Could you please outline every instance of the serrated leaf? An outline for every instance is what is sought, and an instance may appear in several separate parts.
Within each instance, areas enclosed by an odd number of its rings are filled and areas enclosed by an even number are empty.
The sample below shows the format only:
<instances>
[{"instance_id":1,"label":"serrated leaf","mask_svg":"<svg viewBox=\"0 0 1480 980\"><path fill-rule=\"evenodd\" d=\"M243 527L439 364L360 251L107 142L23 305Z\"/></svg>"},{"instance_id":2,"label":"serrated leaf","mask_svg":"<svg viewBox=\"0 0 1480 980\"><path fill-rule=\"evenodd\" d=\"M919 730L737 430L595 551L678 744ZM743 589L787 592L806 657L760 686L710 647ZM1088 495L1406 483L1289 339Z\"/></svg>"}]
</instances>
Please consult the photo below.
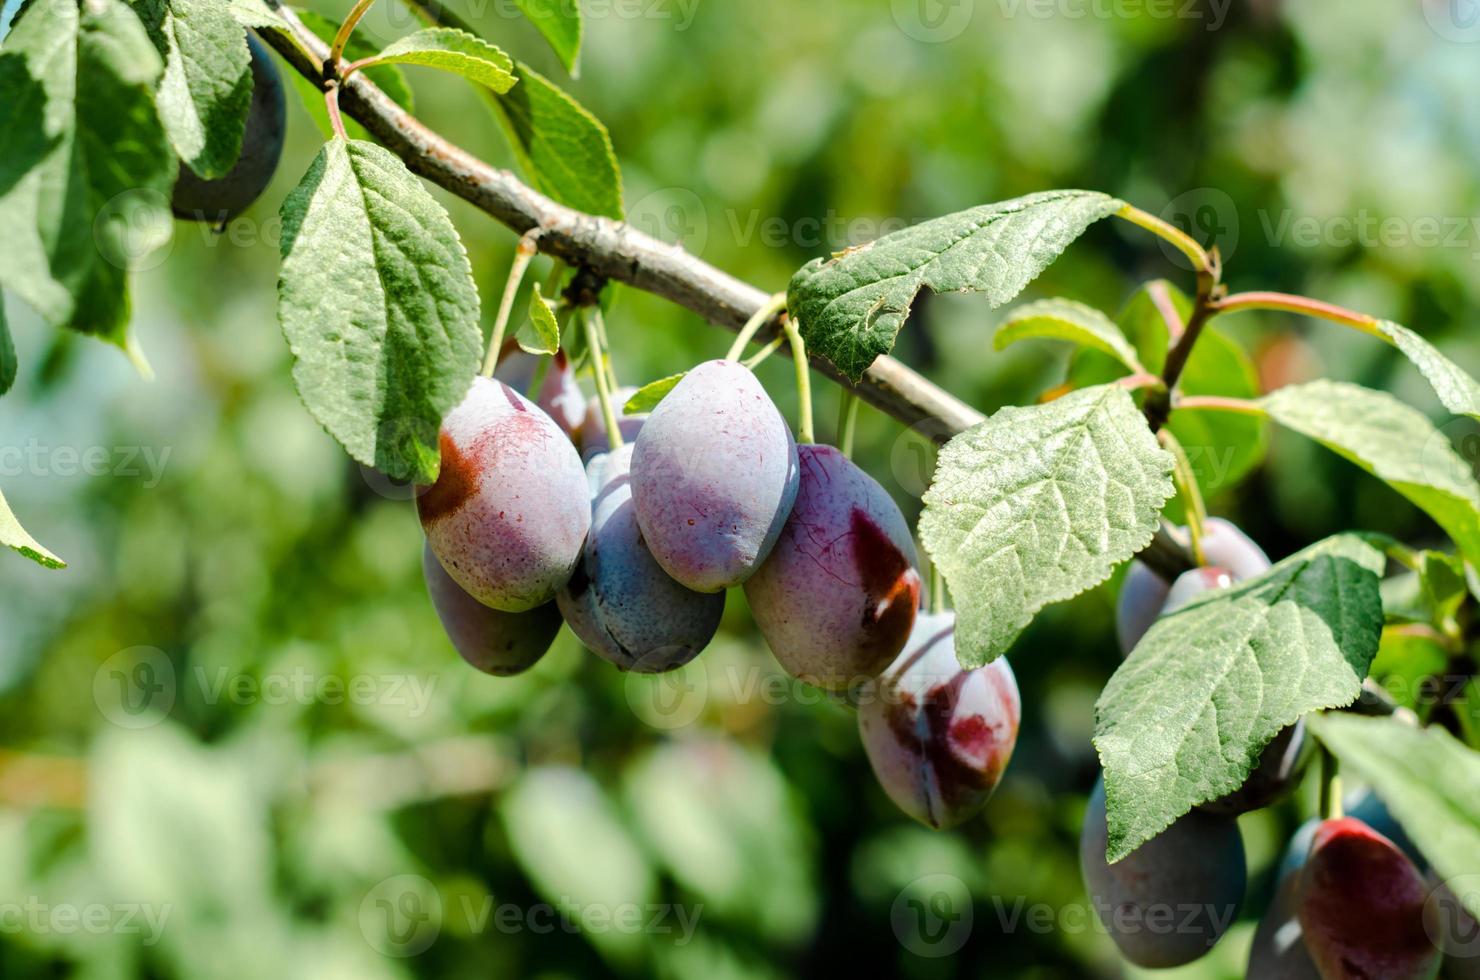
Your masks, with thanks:
<instances>
[{"instance_id":1,"label":"serrated leaf","mask_svg":"<svg viewBox=\"0 0 1480 980\"><path fill-rule=\"evenodd\" d=\"M300 396L315 418L358 460L396 478L433 483L439 467L438 433L441 419L467 392L480 359L479 301L466 253L446 212L392 153L370 142L330 140L282 206L283 234L278 313L295 360L293 375Z\"/></svg>"},{"instance_id":2,"label":"serrated leaf","mask_svg":"<svg viewBox=\"0 0 1480 980\"><path fill-rule=\"evenodd\" d=\"M73 0L32 0L17 19L0 55L0 131L5 134L5 150L0 155L0 229L5 237L5 259L0 264L0 280L51 323L94 334L130 350L127 269L138 247L138 229L169 228L168 197L177 172L177 162L154 108L153 91L163 65L137 15L118 0L92 0L81 10Z\"/></svg>"},{"instance_id":3,"label":"serrated leaf","mask_svg":"<svg viewBox=\"0 0 1480 980\"><path fill-rule=\"evenodd\" d=\"M651 412L682 379L687 372L681 372L654 381L640 388L625 402L622 410L624 414L630 415Z\"/></svg>"},{"instance_id":4,"label":"serrated leaf","mask_svg":"<svg viewBox=\"0 0 1480 980\"><path fill-rule=\"evenodd\" d=\"M1260 404L1274 421L1317 441L1380 478L1427 513L1443 528L1472 561L1480 557L1480 487L1463 459L1453 449L1448 439L1422 414L1389 395L1344 382L1318 381L1280 389L1261 399Z\"/></svg>"},{"instance_id":5,"label":"serrated leaf","mask_svg":"<svg viewBox=\"0 0 1480 980\"><path fill-rule=\"evenodd\" d=\"M1128 392L1113 385L1080 390L1039 406L1006 408L955 437L942 449L919 525L921 540L943 574L957 607L956 650L963 666L977 667L1003 654L1042 606L1069 598L1106 580L1115 568L1151 542L1162 507L1174 493L1171 456L1161 449Z\"/></svg>"},{"instance_id":6,"label":"serrated leaf","mask_svg":"<svg viewBox=\"0 0 1480 980\"><path fill-rule=\"evenodd\" d=\"M621 175L609 134L601 122L565 92L521 61L516 63L513 71L519 82L503 96L489 96L489 102L504 130L527 178L541 191L560 203L577 210L620 220L624 213Z\"/></svg>"},{"instance_id":7,"label":"serrated leaf","mask_svg":"<svg viewBox=\"0 0 1480 980\"><path fill-rule=\"evenodd\" d=\"M1430 383L1443 405L1451 412L1480 419L1480 383L1441 353L1433 345L1409 328L1390 321L1377 321L1376 326L1419 370Z\"/></svg>"},{"instance_id":8,"label":"serrated leaf","mask_svg":"<svg viewBox=\"0 0 1480 980\"><path fill-rule=\"evenodd\" d=\"M516 333L516 343L527 353L538 355L552 355L558 351L560 339L560 327L554 311L542 294L540 284L536 283L533 288L529 306L529 318Z\"/></svg>"},{"instance_id":9,"label":"serrated leaf","mask_svg":"<svg viewBox=\"0 0 1480 980\"><path fill-rule=\"evenodd\" d=\"M387 96L408 112L415 112L414 92L399 65L389 64L369 67L362 73ZM315 84L296 72L288 72L288 78L325 140L335 137L328 115L323 91ZM308 29L327 44L332 43L338 28L338 24L312 9L294 8L295 14ZM345 59L352 62L372 57L377 49L362 33L351 34L344 51ZM345 116L342 120L349 138L371 140L368 132L356 121Z\"/></svg>"},{"instance_id":10,"label":"serrated leaf","mask_svg":"<svg viewBox=\"0 0 1480 980\"><path fill-rule=\"evenodd\" d=\"M1010 301L1092 223L1115 212L1123 203L1102 193L1074 190L1054 190L972 208L895 232L829 259L815 259L795 273L788 288L788 308L799 325L809 350L825 357L856 382L876 358L890 351L918 292L926 287L937 293L974 291L984 293L993 309Z\"/></svg>"},{"instance_id":11,"label":"serrated leaf","mask_svg":"<svg viewBox=\"0 0 1480 980\"><path fill-rule=\"evenodd\" d=\"M40 544L22 527L7 503L2 491L0 493L0 543L45 567L55 569L66 568L66 563Z\"/></svg>"},{"instance_id":12,"label":"serrated leaf","mask_svg":"<svg viewBox=\"0 0 1480 980\"><path fill-rule=\"evenodd\" d=\"M256 28L271 28L283 26L283 21L264 0L227 0L226 6L231 14L243 27Z\"/></svg>"},{"instance_id":13,"label":"serrated leaf","mask_svg":"<svg viewBox=\"0 0 1480 980\"><path fill-rule=\"evenodd\" d=\"M178 156L197 174L209 180L226 174L239 158L253 86L251 59L243 27L220 0L136 0L134 5L166 66L155 97L159 115Z\"/></svg>"},{"instance_id":14,"label":"serrated leaf","mask_svg":"<svg viewBox=\"0 0 1480 980\"><path fill-rule=\"evenodd\" d=\"M1260 577L1205 594L1157 621L1116 672L1097 701L1095 743L1104 769L1108 812L1108 860L1118 861L1195 806L1234 791L1243 784L1267 742L1310 710L1345 705L1356 699L1377 649L1383 620L1378 578L1386 561L1380 552L1352 535L1325 540L1277 564Z\"/></svg>"},{"instance_id":15,"label":"serrated leaf","mask_svg":"<svg viewBox=\"0 0 1480 980\"><path fill-rule=\"evenodd\" d=\"M1480 757L1439 727L1416 728L1392 718L1374 718L1328 713L1311 719L1310 724L1315 734L1342 764L1368 782L1443 881L1480 874ZM1454 889L1471 915L1480 916L1480 888L1471 887Z\"/></svg>"},{"instance_id":16,"label":"serrated leaf","mask_svg":"<svg viewBox=\"0 0 1480 980\"><path fill-rule=\"evenodd\" d=\"M409 64L430 67L456 74L482 85L497 93L507 92L515 83L512 59L496 46L470 33L455 28L433 27L422 29L394 41L362 66L367 67L389 64Z\"/></svg>"},{"instance_id":17,"label":"serrated leaf","mask_svg":"<svg viewBox=\"0 0 1480 980\"><path fill-rule=\"evenodd\" d=\"M1100 310L1072 300L1057 298L1029 303L1012 311L1000 324L994 336L994 346L998 351L1017 341L1032 338L1065 340L1105 353L1135 373L1143 370L1136 352L1117 325Z\"/></svg>"},{"instance_id":18,"label":"serrated leaf","mask_svg":"<svg viewBox=\"0 0 1480 980\"><path fill-rule=\"evenodd\" d=\"M18 367L18 363L15 348L5 315L3 300L0 300L0 395L6 394L12 387L16 378Z\"/></svg>"},{"instance_id":19,"label":"serrated leaf","mask_svg":"<svg viewBox=\"0 0 1480 980\"><path fill-rule=\"evenodd\" d=\"M579 56L583 32L583 24L579 3L574 0L514 0L520 9L546 39L567 71L575 78L579 75Z\"/></svg>"}]
</instances>

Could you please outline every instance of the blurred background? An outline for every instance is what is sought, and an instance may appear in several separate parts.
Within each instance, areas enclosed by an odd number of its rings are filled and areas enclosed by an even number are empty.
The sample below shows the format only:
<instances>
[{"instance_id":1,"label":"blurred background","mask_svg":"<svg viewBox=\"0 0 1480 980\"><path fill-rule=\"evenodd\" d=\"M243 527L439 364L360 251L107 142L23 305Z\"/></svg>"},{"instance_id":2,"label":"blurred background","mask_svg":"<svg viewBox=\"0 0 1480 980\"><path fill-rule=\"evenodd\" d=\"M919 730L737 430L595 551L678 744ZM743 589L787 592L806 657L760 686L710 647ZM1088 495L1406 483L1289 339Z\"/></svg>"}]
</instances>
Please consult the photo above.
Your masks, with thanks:
<instances>
[{"instance_id":1,"label":"blurred background","mask_svg":"<svg viewBox=\"0 0 1480 980\"><path fill-rule=\"evenodd\" d=\"M1130 976L1086 906L1075 855L1085 796L1094 781L1093 700L1120 660L1112 634L1113 584L1045 612L1010 654L1025 701L1023 731L1007 777L984 814L954 833L931 833L895 810L873 780L849 711L779 673L734 592L720 637L696 663L670 678L623 677L565 634L530 674L501 681L466 668L443 635L421 584L421 531L406 492L353 464L298 404L274 311L280 204L322 141L312 116L290 104L290 140L274 187L223 234L183 223L135 278L135 329L159 376L144 384L113 348L51 331L8 296L22 377L0 406L0 484L29 531L72 564L60 573L0 555L0 975L7 977L776 977L830 975L1053 978ZM1039 189L1082 186L1112 193L1220 242L1231 287L1299 291L1410 324L1471 370L1479 366L1480 146L1480 30L1449 3L1100 0L589 0L581 78L561 83L608 125L623 169L629 220L766 289L779 291L802 262L914 221ZM1275 559L1336 530L1357 526L1433 542L1435 529L1405 501L1330 454L1276 433L1246 479L1212 486L1211 510L1240 522ZM975 297L923 298L895 353L984 412L1032 400L1064 379L1068 352L1054 343L990 350L995 314ZM1439 418L1429 389L1391 350L1354 332L1273 314L1246 314L1219 325L1245 349L1265 387L1325 374L1389 390ZM1192 285L1187 269L1140 230L1109 221L1092 228L1024 297L1065 295L1115 312L1147 278ZM731 338L681 308L620 288L608 318L621 380L638 385L723 353ZM1304 795L1242 819L1252 881L1241 924L1206 960L1167 977L1237 978L1281 848L1312 805ZM865 407L855 456L915 518L932 466L928 439ZM421 118L473 152L510 167L514 162L479 94L453 77L410 68ZM515 238L440 190L467 244L490 319ZM565 76L510 3L453 1L486 35L556 80ZM414 26L392 0L381 0L361 29L381 44ZM788 364L776 357L760 373L790 419L795 417ZM838 391L818 380L818 434L832 434ZM348 3L314 5L337 20Z\"/></svg>"}]
</instances>

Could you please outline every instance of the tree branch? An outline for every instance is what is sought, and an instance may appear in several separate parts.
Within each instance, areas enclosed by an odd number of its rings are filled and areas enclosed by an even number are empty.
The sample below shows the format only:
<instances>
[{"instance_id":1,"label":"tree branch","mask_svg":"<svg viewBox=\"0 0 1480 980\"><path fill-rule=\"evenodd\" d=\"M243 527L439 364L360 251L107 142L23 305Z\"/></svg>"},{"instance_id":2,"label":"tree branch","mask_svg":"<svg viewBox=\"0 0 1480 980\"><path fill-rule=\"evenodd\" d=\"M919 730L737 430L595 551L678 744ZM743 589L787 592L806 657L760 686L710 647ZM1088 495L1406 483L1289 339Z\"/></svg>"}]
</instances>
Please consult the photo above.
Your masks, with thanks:
<instances>
[{"instance_id":1,"label":"tree branch","mask_svg":"<svg viewBox=\"0 0 1480 980\"><path fill-rule=\"evenodd\" d=\"M686 252L681 246L664 243L624 223L575 211L531 189L506 170L497 169L435 133L387 97L359 72L342 84L341 109L405 162L410 170L481 209L520 235L540 227L539 250L610 280L625 283L683 306L714 324L737 331L772 295L741 281ZM811 365L821 373L851 389L873 406L941 442L982 420L983 415L893 358L881 356L856 388L827 361L814 357ZM263 29L258 32L293 68L316 85L323 85L323 63L330 49L286 8L274 7L287 30Z\"/></svg>"}]
</instances>

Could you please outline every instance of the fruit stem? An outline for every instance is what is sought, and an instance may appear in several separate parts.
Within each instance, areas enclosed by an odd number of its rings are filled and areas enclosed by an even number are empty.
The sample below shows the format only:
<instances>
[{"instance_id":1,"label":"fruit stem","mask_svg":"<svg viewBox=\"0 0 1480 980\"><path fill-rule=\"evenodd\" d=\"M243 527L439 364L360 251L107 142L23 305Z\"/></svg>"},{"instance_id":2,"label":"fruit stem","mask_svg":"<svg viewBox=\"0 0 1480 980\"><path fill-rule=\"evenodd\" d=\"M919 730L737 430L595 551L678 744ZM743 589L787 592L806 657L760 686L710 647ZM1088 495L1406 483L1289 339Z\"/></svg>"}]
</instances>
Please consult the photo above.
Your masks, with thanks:
<instances>
[{"instance_id":1,"label":"fruit stem","mask_svg":"<svg viewBox=\"0 0 1480 980\"><path fill-rule=\"evenodd\" d=\"M612 399L613 393L609 385L609 380L601 365L605 354L601 344L600 315L599 308L592 307L581 311L586 335L587 345L594 358L593 367L597 394L608 436L609 448L613 451L622 447L624 442L618 423Z\"/></svg>"},{"instance_id":2,"label":"fruit stem","mask_svg":"<svg viewBox=\"0 0 1480 980\"><path fill-rule=\"evenodd\" d=\"M325 89L324 94L326 109L331 128L337 138L341 140L348 140L338 101L339 85L337 81L329 81Z\"/></svg>"},{"instance_id":3,"label":"fruit stem","mask_svg":"<svg viewBox=\"0 0 1480 980\"><path fill-rule=\"evenodd\" d=\"M788 340L783 332L769 342L754 355L742 362L743 366L753 371L759 364L763 362L783 344Z\"/></svg>"},{"instance_id":4,"label":"fruit stem","mask_svg":"<svg viewBox=\"0 0 1480 980\"><path fill-rule=\"evenodd\" d=\"M859 405L859 400L849 388L840 387L840 401L837 446L846 458L852 459Z\"/></svg>"},{"instance_id":5,"label":"fruit stem","mask_svg":"<svg viewBox=\"0 0 1480 980\"><path fill-rule=\"evenodd\" d=\"M1323 743L1321 747L1321 764L1320 811L1323 820L1341 819L1343 815L1343 807L1341 797L1341 785L1338 760Z\"/></svg>"},{"instance_id":6,"label":"fruit stem","mask_svg":"<svg viewBox=\"0 0 1480 980\"><path fill-rule=\"evenodd\" d=\"M1217 314L1247 310L1271 310L1301 314L1353 327L1385 341L1390 341L1376 326L1377 318L1309 297L1269 291L1255 291L1228 295L1216 301L1212 307L1212 313Z\"/></svg>"},{"instance_id":7,"label":"fruit stem","mask_svg":"<svg viewBox=\"0 0 1480 980\"><path fill-rule=\"evenodd\" d=\"M815 442L809 368L805 345L797 324L788 317L783 323L783 328L790 344L794 362L799 400L799 414L798 441L802 443L811 443Z\"/></svg>"},{"instance_id":8,"label":"fruit stem","mask_svg":"<svg viewBox=\"0 0 1480 980\"><path fill-rule=\"evenodd\" d=\"M943 577L937 565L932 559L929 572L930 610L932 614L939 615L945 612L945 591Z\"/></svg>"},{"instance_id":9,"label":"fruit stem","mask_svg":"<svg viewBox=\"0 0 1480 980\"><path fill-rule=\"evenodd\" d=\"M359 21L372 5L375 0L358 0L338 29L331 46L328 63L337 78L342 57L349 39Z\"/></svg>"},{"instance_id":10,"label":"fruit stem","mask_svg":"<svg viewBox=\"0 0 1480 980\"><path fill-rule=\"evenodd\" d=\"M515 299L525 273L537 251L538 229L525 233L518 242L508 278L498 309L482 371L483 376L491 378L495 372Z\"/></svg>"},{"instance_id":11,"label":"fruit stem","mask_svg":"<svg viewBox=\"0 0 1480 980\"><path fill-rule=\"evenodd\" d=\"M745 323L726 355L725 360L738 360L747 345L761 328L786 307L786 293L776 293Z\"/></svg>"},{"instance_id":12,"label":"fruit stem","mask_svg":"<svg viewBox=\"0 0 1480 980\"><path fill-rule=\"evenodd\" d=\"M1206 519L1206 511L1199 487L1189 459L1183 447L1170 430L1163 428L1156 434L1162 446L1170 452L1174 460L1173 474L1178 493L1182 496L1193 558L1199 566L1205 566L1207 562L1203 547Z\"/></svg>"}]
</instances>

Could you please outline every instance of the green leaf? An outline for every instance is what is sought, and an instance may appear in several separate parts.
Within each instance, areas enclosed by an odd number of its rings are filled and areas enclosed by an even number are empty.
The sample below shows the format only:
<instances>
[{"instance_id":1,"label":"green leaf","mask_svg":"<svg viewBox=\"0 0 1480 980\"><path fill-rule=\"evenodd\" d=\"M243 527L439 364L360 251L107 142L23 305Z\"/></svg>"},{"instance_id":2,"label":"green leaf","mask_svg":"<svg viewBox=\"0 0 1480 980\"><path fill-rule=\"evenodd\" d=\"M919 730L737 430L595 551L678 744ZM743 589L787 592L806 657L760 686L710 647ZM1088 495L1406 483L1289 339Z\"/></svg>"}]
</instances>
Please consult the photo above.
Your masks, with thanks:
<instances>
[{"instance_id":1,"label":"green leaf","mask_svg":"<svg viewBox=\"0 0 1480 980\"><path fill-rule=\"evenodd\" d=\"M453 28L433 27L420 30L394 41L367 62L365 67L389 64L411 64L435 68L457 74L499 93L507 92L515 83L512 60L499 48L468 32Z\"/></svg>"},{"instance_id":2,"label":"green leaf","mask_svg":"<svg viewBox=\"0 0 1480 980\"><path fill-rule=\"evenodd\" d=\"M1092 307L1067 299L1047 299L1026 304L1012 311L999 326L994 337L994 346L998 351L1017 341L1030 338L1045 338L1071 341L1084 347L1101 351L1134 372L1144 371L1135 350L1114 322L1102 312Z\"/></svg>"},{"instance_id":3,"label":"green leaf","mask_svg":"<svg viewBox=\"0 0 1480 980\"><path fill-rule=\"evenodd\" d=\"M1161 508L1173 494L1172 457L1161 448L1127 391L1112 385L1079 390L1042 406L1005 408L952 439L941 451L919 526L922 541L944 576L957 607L956 647L962 665L975 668L1005 652L1038 610L1050 603L1065 600L1106 580L1114 569L1151 542Z\"/></svg>"},{"instance_id":4,"label":"green leaf","mask_svg":"<svg viewBox=\"0 0 1480 980\"><path fill-rule=\"evenodd\" d=\"M993 309L1010 301L1092 223L1115 212L1123 203L1102 193L1058 189L986 205L938 218L888 235L828 259L814 259L793 276L788 291L788 308L797 320L809 350L826 358L857 382L877 356L889 353L919 291L926 287L937 293L974 291L985 293Z\"/></svg>"},{"instance_id":5,"label":"green leaf","mask_svg":"<svg viewBox=\"0 0 1480 980\"><path fill-rule=\"evenodd\" d=\"M1480 874L1480 755L1461 744L1440 727L1416 728L1392 718L1373 718L1331 713L1310 720L1314 733L1342 764L1368 782L1443 880ZM1480 888L1454 889L1472 915L1480 916Z\"/></svg>"},{"instance_id":6,"label":"green leaf","mask_svg":"<svg viewBox=\"0 0 1480 980\"><path fill-rule=\"evenodd\" d=\"M226 7L240 25L250 28L271 28L283 26L283 21L271 7L263 0L227 0Z\"/></svg>"},{"instance_id":7,"label":"green leaf","mask_svg":"<svg viewBox=\"0 0 1480 980\"><path fill-rule=\"evenodd\" d=\"M1444 406L1451 412L1480 419L1480 383L1441 353L1431 344L1409 328L1390 321L1378 321L1375 326L1403 353L1410 359L1430 383Z\"/></svg>"},{"instance_id":8,"label":"green leaf","mask_svg":"<svg viewBox=\"0 0 1480 980\"><path fill-rule=\"evenodd\" d=\"M1118 861L1192 808L1240 788L1255 765L1263 748L1277 733L1311 710L1348 704L1356 698L1378 646L1383 621L1378 579L1385 562L1384 555L1358 538L1346 535L1328 539L1280 562L1262 576L1203 595L1156 622L1111 679L1097 701L1095 742L1105 773L1109 831L1107 858Z\"/></svg>"},{"instance_id":9,"label":"green leaf","mask_svg":"<svg viewBox=\"0 0 1480 980\"><path fill-rule=\"evenodd\" d=\"M244 30L228 8L216 0L137 0L134 4L166 66L155 97L159 115L178 156L196 173L207 179L221 177L233 167L240 153L253 86L250 55Z\"/></svg>"},{"instance_id":10,"label":"green leaf","mask_svg":"<svg viewBox=\"0 0 1480 980\"><path fill-rule=\"evenodd\" d=\"M26 532L14 515L4 497L0 492L0 543L45 567L54 569L65 568L67 564L40 544Z\"/></svg>"},{"instance_id":11,"label":"green leaf","mask_svg":"<svg viewBox=\"0 0 1480 980\"><path fill-rule=\"evenodd\" d=\"M316 419L358 460L396 478L433 483L439 468L438 433L441 419L466 393L478 365L482 340L478 297L465 251L446 212L393 153L367 142L330 140L282 206L283 234L278 314L295 360L294 380L302 399Z\"/></svg>"},{"instance_id":12,"label":"green leaf","mask_svg":"<svg viewBox=\"0 0 1480 980\"><path fill-rule=\"evenodd\" d=\"M372 67L363 72L381 91L409 113L415 112L414 93L400 66L391 64ZM323 92L319 87L296 72L288 72L289 79L300 96L302 103L326 140L336 136L329 121ZM327 44L332 42L338 30L338 24L312 9L294 8L295 13L307 28ZM345 48L345 59L355 61L371 57L377 53L374 45L361 34L352 34ZM343 121L349 138L371 140L368 132L353 119L345 117Z\"/></svg>"},{"instance_id":13,"label":"green leaf","mask_svg":"<svg viewBox=\"0 0 1480 980\"><path fill-rule=\"evenodd\" d=\"M16 352L5 314L3 300L0 300L0 395L6 394L12 387L16 378L18 367Z\"/></svg>"},{"instance_id":14,"label":"green leaf","mask_svg":"<svg viewBox=\"0 0 1480 980\"><path fill-rule=\"evenodd\" d=\"M153 92L163 66L145 30L132 10L116 0L92 0L81 11L74 0L32 0L17 20L0 54L0 132L5 133L5 150L0 155L0 226L6 242L0 280L50 322L102 337L130 351L127 269L136 255L138 230L169 228L168 198L179 166L154 109Z\"/></svg>"},{"instance_id":15,"label":"green leaf","mask_svg":"<svg viewBox=\"0 0 1480 980\"><path fill-rule=\"evenodd\" d=\"M560 339L560 327L553 309L542 294L540 284L535 282L530 300L528 321L516 332L516 342L525 352L537 355L552 355L558 351Z\"/></svg>"},{"instance_id":16,"label":"green leaf","mask_svg":"<svg viewBox=\"0 0 1480 980\"><path fill-rule=\"evenodd\" d=\"M610 137L603 124L569 95L521 61L513 69L519 83L504 95L488 99L527 178L543 193L572 209L620 220L623 216L622 179Z\"/></svg>"},{"instance_id":17,"label":"green leaf","mask_svg":"<svg viewBox=\"0 0 1480 980\"><path fill-rule=\"evenodd\" d=\"M1381 479L1426 512L1444 529L1471 561L1480 559L1480 485L1446 438L1424 415L1385 393L1342 382L1318 381L1276 390L1259 402L1276 422L1316 440Z\"/></svg>"},{"instance_id":18,"label":"green leaf","mask_svg":"<svg viewBox=\"0 0 1480 980\"><path fill-rule=\"evenodd\" d=\"M651 412L682 379L687 372L681 372L654 381L638 389L623 405L623 414L630 415Z\"/></svg>"},{"instance_id":19,"label":"green leaf","mask_svg":"<svg viewBox=\"0 0 1480 980\"><path fill-rule=\"evenodd\" d=\"M579 4L576 0L514 0L520 9L546 39L567 71L574 77L579 76L579 56L583 31L583 24Z\"/></svg>"}]
</instances>

